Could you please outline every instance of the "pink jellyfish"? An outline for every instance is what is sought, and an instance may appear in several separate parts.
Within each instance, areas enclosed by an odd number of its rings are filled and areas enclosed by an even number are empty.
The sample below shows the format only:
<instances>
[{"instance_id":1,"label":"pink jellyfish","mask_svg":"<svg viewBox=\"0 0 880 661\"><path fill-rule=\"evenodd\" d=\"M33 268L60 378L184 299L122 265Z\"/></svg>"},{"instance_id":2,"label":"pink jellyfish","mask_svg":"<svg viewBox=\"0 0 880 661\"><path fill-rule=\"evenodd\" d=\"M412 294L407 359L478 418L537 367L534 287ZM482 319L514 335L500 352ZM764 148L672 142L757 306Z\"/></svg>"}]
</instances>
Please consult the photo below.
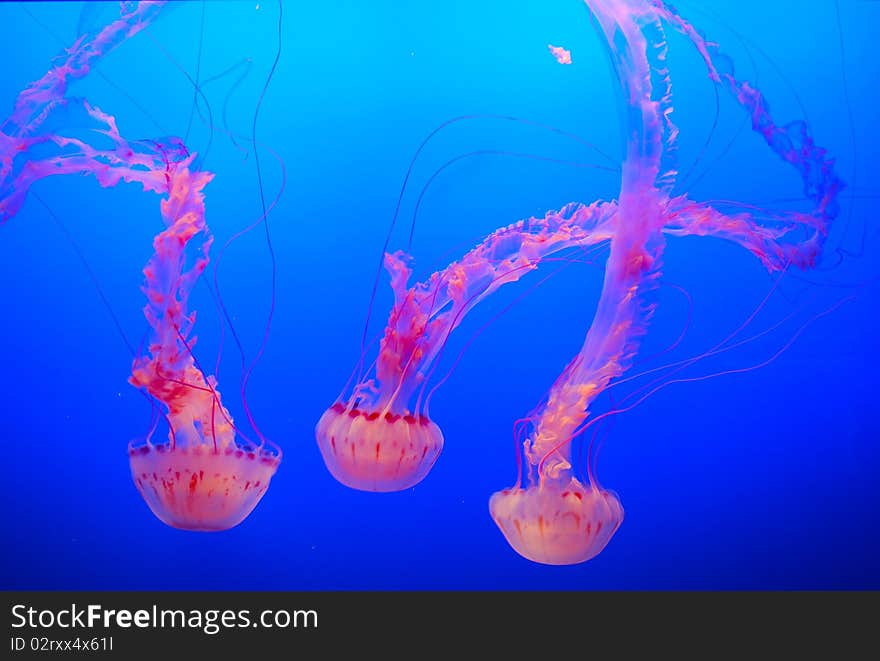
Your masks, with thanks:
<instances>
[{"instance_id":1,"label":"pink jellyfish","mask_svg":"<svg viewBox=\"0 0 880 661\"><path fill-rule=\"evenodd\" d=\"M804 124L777 127L761 94L747 83L737 81L731 73L721 74L714 64L712 47L687 23L658 0L586 0L603 31L620 80L627 109L627 139L617 217L598 308L582 348L560 376L531 420L533 428L523 443L530 484L496 492L489 501L489 511L510 545L523 557L544 564L572 564L589 560L603 549L623 520L623 509L616 494L599 486L591 469L587 486L573 476L570 441L586 427L592 401L630 366L654 309L647 297L658 281L665 234L710 234L737 241L755 253L769 270L782 270L792 265L806 269L814 264L836 209L835 199L842 186L823 150L815 146ZM666 64L666 43L661 18L689 37L702 55L714 82L727 86L751 116L753 128L764 137L771 149L801 172L807 197L815 202L813 213L775 213L767 226L760 224L751 210L729 216L705 204L669 197L676 173L668 160L678 131L672 123L671 89Z\"/></svg>"},{"instance_id":2,"label":"pink jellyfish","mask_svg":"<svg viewBox=\"0 0 880 661\"><path fill-rule=\"evenodd\" d=\"M114 118L84 101L65 98L68 79L85 76L92 61L148 24L162 3L141 3L132 8L123 2L121 17L90 39L82 36L66 53L61 62L20 94L13 113L0 129L0 219L6 221L18 212L30 187L36 180L55 175L93 175L102 187L111 187L122 181L140 183L145 190L164 196L159 206L165 227L154 239L154 254L144 269L147 304L143 311L152 329L148 356L136 356L129 381L164 405L169 426L169 441L129 447L130 465L135 484L153 513L169 526L189 530L225 530L238 524L248 516L266 491L282 457L279 449L266 440L254 445L238 438L231 415L222 403L215 377L204 375L194 355L195 337L190 337L196 314L187 310L188 295L208 263L208 252L212 239L205 221L204 188L214 175L193 168L194 157L179 140L128 142L121 136ZM79 139L39 131L43 122L62 106L69 111L84 110L85 119L93 123L95 133L110 141L113 146L101 149ZM58 147L54 155L33 154L36 145ZM201 237L201 247L193 250L194 239Z\"/></svg>"},{"instance_id":3,"label":"pink jellyfish","mask_svg":"<svg viewBox=\"0 0 880 661\"><path fill-rule=\"evenodd\" d=\"M665 236L710 235L736 242L755 254L769 271L781 271L791 266L808 269L817 259L842 186L822 148L817 147L803 124L795 123L782 128L775 123L761 94L748 84L716 69L712 54L716 50L676 14L659 3L631 2L590 2L608 40L628 105L628 136L619 200L588 205L576 204L497 230L461 259L408 289L409 257L399 252L385 256L395 299L371 374L356 370L355 386L323 415L316 428L319 447L330 472L345 485L374 492L404 489L424 478L442 448L443 437L428 416L431 391L424 390L447 338L469 310L503 285L513 283L558 251L611 244L602 296L584 345L554 384L542 406L526 420L534 426L523 442L529 484L499 491L490 500L490 513L512 547L525 558L545 564L572 564L591 559L605 547L624 517L618 496L600 486L591 467L585 483L574 475L570 456L572 439L589 423L590 405L598 395L630 366L654 309L648 297L658 283ZM686 34L702 54L712 81L728 88L751 116L753 126L776 154L796 168L804 182L806 197L816 202L813 213L769 212L750 207L731 213L671 193L676 174L671 161L677 130L671 120L671 88L665 66L666 48L661 18Z\"/></svg>"},{"instance_id":4,"label":"pink jellyfish","mask_svg":"<svg viewBox=\"0 0 880 661\"><path fill-rule=\"evenodd\" d=\"M144 270L148 303L145 314L154 332L149 356L134 360L130 382L146 391L166 406L170 431L168 444L147 443L129 450L131 469L135 484L154 514L168 525L189 530L222 530L235 526L247 517L265 493L281 459L280 451L272 447L246 447L237 440L231 416L222 404L215 377L205 376L194 360L192 350L195 340L187 340L196 315L186 313L187 295L207 264L207 253L211 239L204 221L204 205L201 190L212 175L188 170L192 157L175 166L169 175L168 196L160 205L167 228L154 239L155 253ZM184 250L191 239L203 234L202 254L188 271L183 271Z\"/></svg>"}]
</instances>

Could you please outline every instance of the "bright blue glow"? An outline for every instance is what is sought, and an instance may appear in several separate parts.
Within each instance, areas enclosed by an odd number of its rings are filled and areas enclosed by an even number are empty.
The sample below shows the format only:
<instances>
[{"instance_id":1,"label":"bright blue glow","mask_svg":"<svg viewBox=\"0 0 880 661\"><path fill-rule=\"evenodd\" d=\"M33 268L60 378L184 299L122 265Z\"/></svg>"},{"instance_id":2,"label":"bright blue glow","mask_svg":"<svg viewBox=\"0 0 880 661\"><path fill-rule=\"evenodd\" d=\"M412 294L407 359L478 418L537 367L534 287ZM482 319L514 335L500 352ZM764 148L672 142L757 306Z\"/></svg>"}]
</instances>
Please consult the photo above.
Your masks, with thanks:
<instances>
[{"instance_id":1,"label":"bright blue glow","mask_svg":"<svg viewBox=\"0 0 880 661\"><path fill-rule=\"evenodd\" d=\"M877 233L875 83L880 77L872 31L880 16L877 4L840 1L840 28L833 2L815 2L795 13L786 0L679 2L677 8L734 58L742 75L758 82L779 119L807 117L817 141L835 155L847 188L832 239L856 251L867 224L864 254L785 286L756 319L749 336L797 311L792 320L759 340L687 371L693 377L762 363L788 341L802 324L849 294L856 298L808 327L779 359L753 372L669 387L611 424L597 467L603 485L618 492L627 515L603 554L581 566L548 568L525 561L509 548L487 513L488 496L516 479L511 424L533 407L584 338L601 282L601 268L573 265L532 293L475 340L454 374L433 399L431 416L443 426L447 446L428 478L411 491L378 495L352 491L334 482L322 463L312 432L319 416L340 392L355 363L374 270L405 169L416 146L433 127L457 114L498 113L553 124L619 158L619 107L603 48L580 1L402 3L385 1L285 5L281 59L260 111L257 136L287 164L287 189L269 220L278 262L276 315L266 354L253 375L247 399L263 431L284 448L285 458L265 498L245 523L227 533L195 534L169 529L154 518L131 483L125 448L149 428L150 407L126 381L131 357L66 235L34 197L1 231L0 423L7 456L0 483L1 587L57 589L427 589L880 588L879 432L874 395L880 237ZM135 138L187 133L194 91L177 65L204 81L238 64L232 73L204 85L216 129L204 166L217 174L205 193L215 248L261 213L254 162L221 129L249 137L257 100L275 55L278 7L272 2L208 2L199 61L200 2L177 7L109 56L72 91L117 117L122 134ZM422 199L413 248L422 277L494 228L572 202L614 197L615 175L530 159L478 155L441 173ZM141 273L160 223L156 198L131 185L104 190L88 178L53 178L35 188L80 245L125 331L136 345L143 335ZM695 303L689 331L669 361L703 352L745 321L773 284L754 257L713 238L670 239L664 278L688 290ZM742 115L722 91L718 129L690 179L694 196L764 203L799 196L798 179L743 125ZM44 73L54 55L74 40L82 6L71 3L3 3L0 81L4 117L21 88ZM417 166L393 245L403 249L418 192L436 167L458 154L475 150L506 150L580 162L603 162L584 146L533 128L488 119L457 125L436 137ZM268 259L262 231L255 231L228 249L220 270L221 290L250 357L260 342L270 299ZM715 99L701 63L684 38L669 36L681 170L688 174L712 127ZM687 316L679 293L664 288L645 353L661 351L678 337ZM210 365L220 343L220 323L206 288L198 286L191 303L199 310L197 354ZM500 293L464 323L440 367L442 373L472 334L525 290ZM242 425L246 419L237 397L239 358L227 334L219 376L225 402ZM209 140L204 104L193 116L187 144L201 152ZM259 152L268 199L279 190L279 168L267 150ZM374 315L374 333L386 316L391 296L383 277ZM571 49L573 66L559 66L547 50L548 42ZM250 73L226 100L247 59Z\"/></svg>"}]
</instances>

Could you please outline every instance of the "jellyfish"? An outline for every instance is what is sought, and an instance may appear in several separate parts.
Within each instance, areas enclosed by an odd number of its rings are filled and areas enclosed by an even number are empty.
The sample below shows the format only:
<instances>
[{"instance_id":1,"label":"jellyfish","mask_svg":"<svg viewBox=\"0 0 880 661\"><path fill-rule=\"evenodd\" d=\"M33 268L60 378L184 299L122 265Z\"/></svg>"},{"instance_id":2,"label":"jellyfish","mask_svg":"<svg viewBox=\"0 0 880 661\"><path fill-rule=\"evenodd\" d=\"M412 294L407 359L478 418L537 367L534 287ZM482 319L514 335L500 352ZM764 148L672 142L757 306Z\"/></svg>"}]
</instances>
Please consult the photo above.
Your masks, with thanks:
<instances>
[{"instance_id":1,"label":"jellyfish","mask_svg":"<svg viewBox=\"0 0 880 661\"><path fill-rule=\"evenodd\" d=\"M131 444L128 451L133 482L156 517L173 528L202 531L226 530L242 522L259 503L280 463L281 451L263 438L256 444L241 437L227 408L223 405L216 378L203 372L193 351L197 339L191 335L197 314L187 308L188 295L206 267L212 238L205 220L204 188L214 176L193 166L197 154L189 152L178 138L129 142L120 134L115 117L81 99L66 96L68 80L85 76L94 60L146 26L155 16L162 3L122 4L121 16L93 36L82 35L54 67L20 94L13 113L0 128L0 219L5 222L18 213L33 182L53 175L91 175L104 187L113 187L121 181L141 184L144 190L162 196L160 211L165 227L153 240L154 253L144 270L147 304L143 311L152 331L148 353L134 358L129 382L163 405L170 432L166 441ZM63 119L83 121L102 142L101 146L62 134L69 125L49 132L41 129L48 118L58 119L63 113Z\"/></svg>"},{"instance_id":2,"label":"jellyfish","mask_svg":"<svg viewBox=\"0 0 880 661\"><path fill-rule=\"evenodd\" d=\"M757 89L716 66L713 52L718 50L660 0L586 0L604 35L621 85L626 109L626 144L616 225L611 240L603 287L595 316L579 353L569 363L531 419L532 427L522 445L530 483L497 492L489 499L489 512L513 550L531 561L553 565L583 563L602 551L622 522L624 511L617 494L600 486L591 468L585 485L572 472L571 440L587 426L590 406L600 392L629 368L656 306L649 298L659 280L665 235L703 234L734 240L752 251L771 272L791 267L808 268L815 264L831 221L837 213L836 196L843 187L823 149L815 145L805 124L797 122L781 128L772 120L767 103ZM662 20L687 35L703 57L711 79L732 91L737 102L752 116L752 128L762 136L774 152L797 169L803 180L805 197L815 203L812 213L784 212L759 220L752 211L729 215L683 196L670 197L676 174L671 158L678 131L672 122L671 88L666 59L667 47Z\"/></svg>"},{"instance_id":3,"label":"jellyfish","mask_svg":"<svg viewBox=\"0 0 880 661\"><path fill-rule=\"evenodd\" d=\"M395 302L380 342L378 358L366 378L356 369L354 387L322 415L316 430L319 447L329 471L345 485L374 492L404 489L424 478L442 448L442 436L430 426L431 434L407 434L408 426L388 427L397 415L409 416L409 425L429 425L429 400L437 386L424 394L439 354L465 314L503 285L516 282L555 253L570 248L609 247L602 292L595 316L580 352L567 365L535 412L524 420L533 426L521 441L526 470L513 487L496 492L489 500L490 514L512 548L526 559L545 564L583 563L602 551L623 521L624 511L618 495L600 485L591 464L585 480L575 475L571 460L571 442L591 421L591 403L630 367L656 307L651 297L659 282L666 237L712 236L736 243L753 253L769 272L811 268L819 257L828 228L837 211L836 198L843 186L823 148L817 146L802 121L780 126L771 117L768 104L758 89L736 78L731 65L703 37L671 9L657 2L588 2L605 35L626 104L626 147L618 200L588 204L575 203L497 230L459 260L409 288L410 256L400 252L385 255ZM742 205L731 211L691 199L687 193L674 195L676 127L672 121L671 91L663 21L686 35L702 55L711 81L728 89L772 151L801 174L805 198L815 203L812 212L768 211Z\"/></svg>"},{"instance_id":4,"label":"jellyfish","mask_svg":"<svg viewBox=\"0 0 880 661\"><path fill-rule=\"evenodd\" d=\"M607 39L626 106L626 141L616 231L610 242L603 287L594 319L582 348L555 383L524 447L531 484L498 491L489 499L489 512L511 546L523 557L544 564L572 564L591 559L605 547L623 520L624 510L616 494L591 482L585 486L572 472L569 444L563 443L585 419L590 403L611 379L622 374L631 361L653 311L646 297L656 287L664 244L662 200L674 181L674 170L664 159L676 131L671 121L671 97L662 27L654 11L644 3L627 0L616 2L602 0L588 3Z\"/></svg>"},{"instance_id":5,"label":"jellyfish","mask_svg":"<svg viewBox=\"0 0 880 661\"><path fill-rule=\"evenodd\" d=\"M341 398L324 412L316 427L317 442L327 468L338 481L355 489L384 492L406 489L423 480L443 449L443 435L438 425L429 416L429 396L424 387L450 334L476 305L505 284L514 283L549 256L572 247L586 248L608 238L616 204L608 203L589 206L573 204L539 218L530 218L497 230L459 260L421 282L408 288L411 257L402 251L386 254L385 261L394 294L394 303L381 339L374 375L359 380L348 399Z\"/></svg>"}]
</instances>

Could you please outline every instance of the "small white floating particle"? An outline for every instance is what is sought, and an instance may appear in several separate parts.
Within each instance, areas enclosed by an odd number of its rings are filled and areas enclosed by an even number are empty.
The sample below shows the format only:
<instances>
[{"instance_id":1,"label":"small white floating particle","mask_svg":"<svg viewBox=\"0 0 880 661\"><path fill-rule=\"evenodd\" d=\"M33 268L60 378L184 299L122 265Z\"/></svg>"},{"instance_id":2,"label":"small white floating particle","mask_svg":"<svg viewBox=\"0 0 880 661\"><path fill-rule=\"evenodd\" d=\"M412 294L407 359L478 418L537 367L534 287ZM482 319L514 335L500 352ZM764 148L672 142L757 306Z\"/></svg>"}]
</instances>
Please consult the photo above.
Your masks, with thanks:
<instances>
[{"instance_id":1,"label":"small white floating particle","mask_svg":"<svg viewBox=\"0 0 880 661\"><path fill-rule=\"evenodd\" d=\"M548 44L548 48L552 54L560 64L570 64L572 63L570 51L562 47L553 46L552 44Z\"/></svg>"}]
</instances>

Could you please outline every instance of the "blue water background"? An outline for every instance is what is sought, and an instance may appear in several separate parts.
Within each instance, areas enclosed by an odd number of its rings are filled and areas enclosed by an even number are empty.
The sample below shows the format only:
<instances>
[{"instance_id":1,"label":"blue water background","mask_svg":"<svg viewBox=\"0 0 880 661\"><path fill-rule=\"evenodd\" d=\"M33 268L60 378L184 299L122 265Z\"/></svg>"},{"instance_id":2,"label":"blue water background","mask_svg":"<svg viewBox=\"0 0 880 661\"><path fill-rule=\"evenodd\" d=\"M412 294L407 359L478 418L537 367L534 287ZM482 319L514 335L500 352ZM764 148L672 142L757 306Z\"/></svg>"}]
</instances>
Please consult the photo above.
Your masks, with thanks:
<instances>
[{"instance_id":1,"label":"blue water background","mask_svg":"<svg viewBox=\"0 0 880 661\"><path fill-rule=\"evenodd\" d=\"M786 279L739 338L784 322L765 336L676 376L700 376L759 365L797 336L780 356L761 369L666 387L608 426L598 465L600 481L620 495L627 518L604 552L584 565L551 568L526 561L512 551L488 515L487 498L516 479L511 423L533 408L584 339L601 286L602 267L573 264L518 301L542 276L535 274L484 303L455 332L437 370L442 375L473 338L458 367L433 399L431 414L445 432L446 448L429 476L414 488L395 494L368 494L342 487L326 471L314 439L314 425L342 388L356 362L373 279L405 170L419 142L439 123L459 115L493 112L550 124L583 137L620 163L620 106L606 53L582 2L341 2L284 5L281 56L260 108L256 129L265 198L274 198L282 181L275 151L286 166L286 189L268 220L277 268L276 310L265 352L246 395L261 430L284 449L284 460L261 504L241 526L211 535L170 529L153 516L132 484L125 447L149 430L150 406L126 381L132 358L75 248L79 247L127 337L137 346L145 335L141 273L161 224L157 197L129 184L102 190L91 177L55 177L34 186L58 220L33 196L0 233L0 427L4 456L0 492L0 587L56 589L740 589L880 588L880 462L877 396L878 267L876 82L880 77L875 35L880 3L848 1L832 2L680 2L679 10L731 54L742 77L758 82L780 123L807 115L817 141L834 155L847 188L822 272ZM248 142L257 105L278 48L278 4L249 2L192 2L168 9L150 28L121 45L70 91L116 116L122 135L137 139L179 134L193 151L204 152L210 137L205 103L193 114L194 89L183 72L204 81L237 64L235 71L203 85L215 129L203 167L217 174L206 189L207 219L219 246L261 215L255 156ZM438 175L421 199L412 249L418 279L450 261L493 229L571 202L615 198L617 174L530 158L485 154L461 159ZM692 45L670 30L670 63L682 172L689 174L695 199L732 199L769 205L801 194L800 180L745 125L743 113L722 90L713 140L692 168L712 130L716 96ZM715 238L669 239L663 279L686 289L694 301L687 335L672 351L632 372L703 353L746 321L775 282L749 252ZM0 106L5 117L21 88L41 76L82 22L91 28L114 11L68 3L0 3ZM608 163L585 145L530 125L477 118L455 124L431 140L414 169L390 247L405 249L416 200L434 170L455 156L477 150L511 151L582 163ZM269 254L262 225L227 249L219 269L220 290L249 360L256 354L266 324L271 288ZM680 335L689 317L682 293L664 286L643 355L661 352ZM207 287L199 284L190 302L198 311L196 356L213 367L222 327ZM238 391L240 357L226 334L219 387L236 421L246 423ZM382 274L370 334L380 331L392 298ZM548 42L571 49L574 64L562 67L547 51ZM833 313L815 318L849 296Z\"/></svg>"}]
</instances>

